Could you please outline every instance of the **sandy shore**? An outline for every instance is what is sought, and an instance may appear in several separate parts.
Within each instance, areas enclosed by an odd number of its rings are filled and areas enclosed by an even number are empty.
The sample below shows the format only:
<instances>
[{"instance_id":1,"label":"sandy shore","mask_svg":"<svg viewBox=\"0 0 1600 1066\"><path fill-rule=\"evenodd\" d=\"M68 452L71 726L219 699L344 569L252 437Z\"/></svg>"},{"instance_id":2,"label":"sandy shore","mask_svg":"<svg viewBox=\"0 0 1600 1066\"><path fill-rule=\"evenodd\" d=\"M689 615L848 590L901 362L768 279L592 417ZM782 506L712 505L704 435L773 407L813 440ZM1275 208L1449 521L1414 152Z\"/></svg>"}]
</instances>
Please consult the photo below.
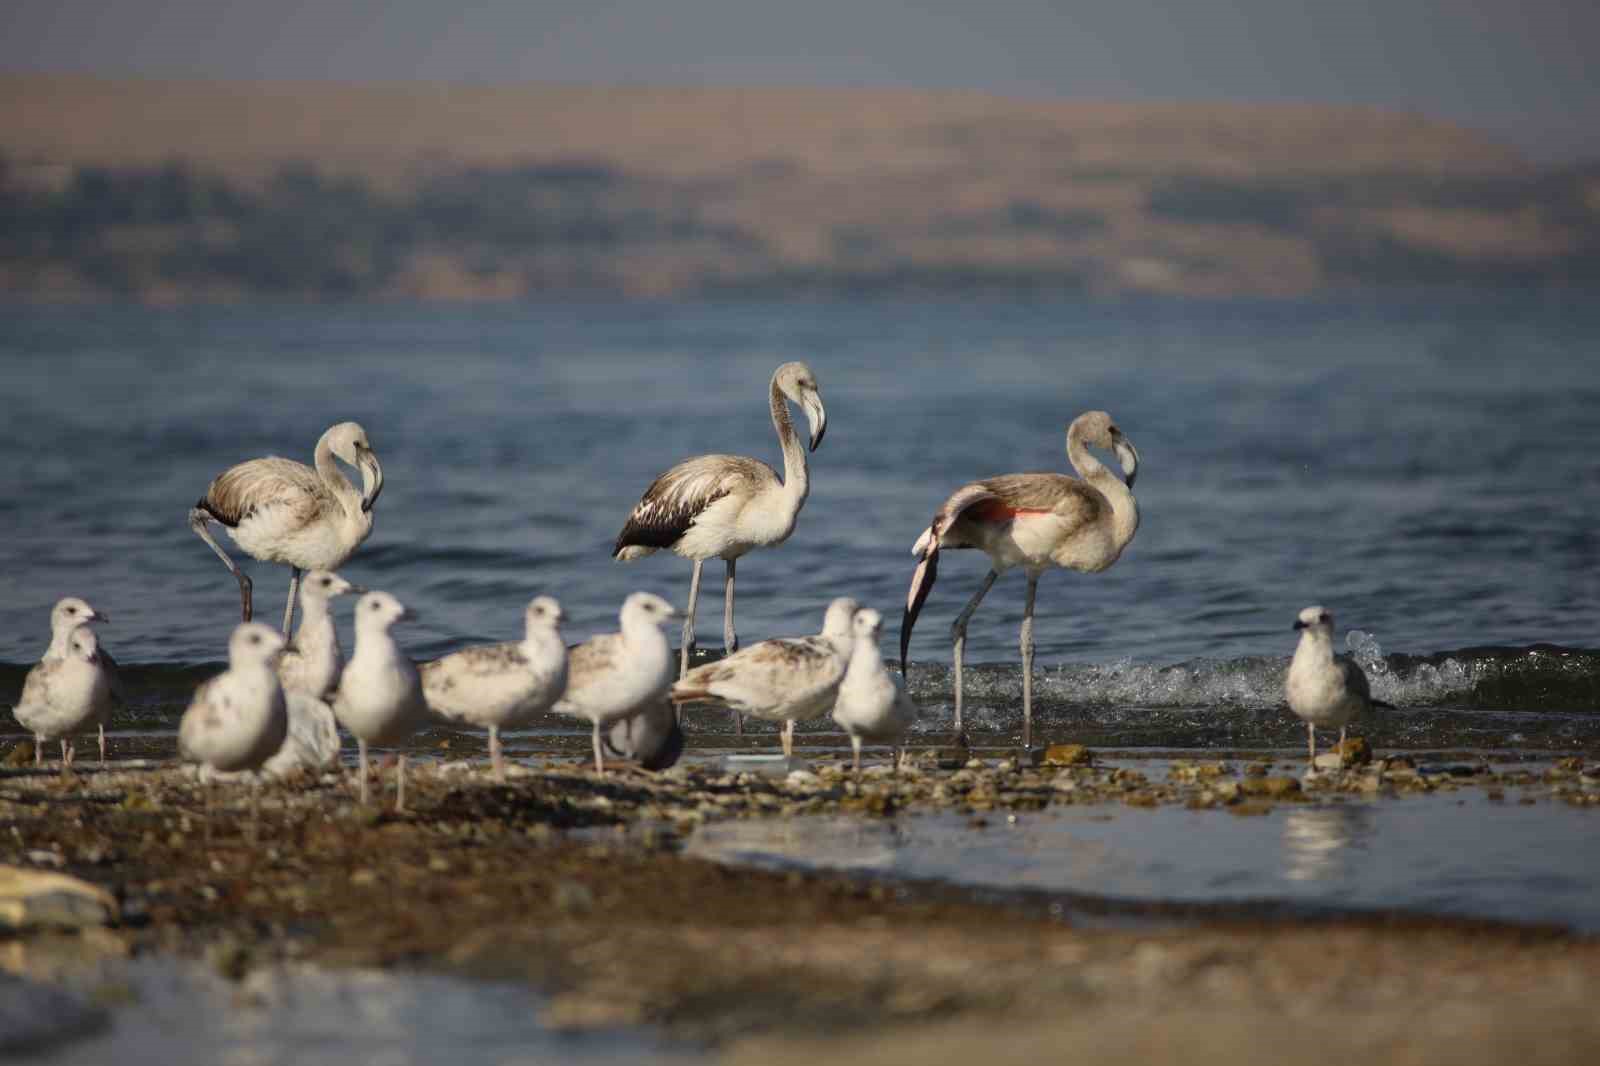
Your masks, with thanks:
<instances>
[{"instance_id":1,"label":"sandy shore","mask_svg":"<svg viewBox=\"0 0 1600 1066\"><path fill-rule=\"evenodd\" d=\"M1575 1061L1600 1046L1600 943L1554 929L1383 915L1285 923L1238 908L1108 908L1096 922L1068 924L1056 899L1041 894L983 895L943 885L875 883L834 875L735 870L677 854L682 834L704 819L851 812L864 819L931 806L964 808L976 818L1056 803L1213 803L1233 808L1304 801L1303 786L1270 767L1190 763L1158 782L1088 765L1026 769L990 760L979 767L854 780L831 764L785 779L704 771L598 776L566 763L520 773L504 786L459 763L421 767L408 786L408 814L355 808L348 779L332 775L265 792L260 843L250 844L245 789L234 787L205 839L203 796L192 771L162 764L88 771L67 780L25 769L0 770L0 863L64 871L111 890L121 906L121 923L79 938L87 952L171 953L204 958L229 976L291 958L332 966L394 966L526 982L549 995L543 1021L557 1027L651 1026L741 1062L853 1060L937 1062L1069 1060L1227 1062L1380 1060L1459 1063ZM1352 790L1503 786L1396 766L1330 775L1326 787ZM59 935L26 934L0 939L5 968L27 975L59 948ZM1592 793L1576 765L1532 783L1580 805ZM1075 901L1074 915L1093 913L1092 901Z\"/></svg>"}]
</instances>

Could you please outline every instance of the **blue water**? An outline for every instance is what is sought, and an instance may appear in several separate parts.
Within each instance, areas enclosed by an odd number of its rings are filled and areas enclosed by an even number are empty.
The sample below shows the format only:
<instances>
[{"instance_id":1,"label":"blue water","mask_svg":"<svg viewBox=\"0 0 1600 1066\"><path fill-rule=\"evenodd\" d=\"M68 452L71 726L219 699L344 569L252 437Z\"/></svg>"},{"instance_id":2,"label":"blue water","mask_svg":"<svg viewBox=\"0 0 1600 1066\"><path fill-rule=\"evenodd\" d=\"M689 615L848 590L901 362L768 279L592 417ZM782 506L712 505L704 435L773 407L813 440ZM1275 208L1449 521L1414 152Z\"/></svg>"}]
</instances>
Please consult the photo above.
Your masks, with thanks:
<instances>
[{"instance_id":1,"label":"blue water","mask_svg":"<svg viewBox=\"0 0 1600 1066\"><path fill-rule=\"evenodd\" d=\"M475 306L0 308L7 408L0 431L0 662L28 663L44 648L50 603L77 593L113 617L102 638L124 664L217 662L237 613L237 586L184 520L212 476L234 462L271 453L307 461L320 431L343 418L364 423L388 475L372 537L344 569L351 580L392 591L420 614L401 639L419 660L469 642L513 636L527 598L548 591L565 603L570 641L613 627L619 600L638 587L684 602L690 564L666 553L628 565L609 560L611 541L647 482L672 461L704 451L736 451L780 464L764 393L774 366L803 358L815 368L830 418L826 441L811 457L812 493L788 544L746 557L739 570L737 621L742 641L816 630L826 601L846 592L886 612L885 654L892 652L913 561L908 549L946 494L970 478L1015 470L1065 470L1063 427L1084 409L1107 408L1140 449L1141 531L1117 565L1103 575L1049 574L1041 584L1036 633L1040 673L1287 657L1295 611L1318 601L1392 652L1424 654L1481 645L1594 647L1599 594L1600 312L1576 302L1489 297L1382 303L587 303ZM986 558L950 552L911 645L914 663L947 663L949 623L983 576ZM1012 573L993 590L969 630L969 662L1015 663L1023 578ZM259 617L279 618L287 572L251 561ZM711 564L699 622L702 644L720 645L720 564Z\"/></svg>"}]
</instances>

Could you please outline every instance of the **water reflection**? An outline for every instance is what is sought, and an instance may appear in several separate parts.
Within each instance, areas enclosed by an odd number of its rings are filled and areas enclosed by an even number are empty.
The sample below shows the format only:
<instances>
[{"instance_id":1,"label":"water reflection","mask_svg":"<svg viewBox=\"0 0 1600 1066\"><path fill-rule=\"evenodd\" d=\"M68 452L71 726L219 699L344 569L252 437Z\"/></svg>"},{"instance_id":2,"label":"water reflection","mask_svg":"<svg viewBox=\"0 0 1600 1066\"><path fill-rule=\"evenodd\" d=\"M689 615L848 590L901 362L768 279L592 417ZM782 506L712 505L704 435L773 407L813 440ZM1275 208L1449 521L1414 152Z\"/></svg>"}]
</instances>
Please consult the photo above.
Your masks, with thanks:
<instances>
[{"instance_id":1,"label":"water reflection","mask_svg":"<svg viewBox=\"0 0 1600 1066\"><path fill-rule=\"evenodd\" d=\"M1364 840L1372 830L1370 812L1361 807L1346 805L1297 809L1288 810L1284 816L1282 843L1285 868L1283 875L1288 881L1303 882L1343 880L1351 876L1364 848Z\"/></svg>"}]
</instances>

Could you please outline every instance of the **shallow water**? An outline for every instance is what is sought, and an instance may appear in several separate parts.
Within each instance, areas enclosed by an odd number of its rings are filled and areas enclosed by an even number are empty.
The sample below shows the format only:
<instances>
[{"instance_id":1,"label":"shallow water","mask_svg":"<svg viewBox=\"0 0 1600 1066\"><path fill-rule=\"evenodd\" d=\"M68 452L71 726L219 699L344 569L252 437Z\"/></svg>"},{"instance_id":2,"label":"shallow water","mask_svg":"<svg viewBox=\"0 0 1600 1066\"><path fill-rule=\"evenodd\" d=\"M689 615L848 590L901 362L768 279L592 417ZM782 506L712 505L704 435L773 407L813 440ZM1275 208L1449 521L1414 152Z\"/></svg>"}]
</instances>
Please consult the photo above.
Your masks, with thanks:
<instances>
[{"instance_id":1,"label":"shallow water","mask_svg":"<svg viewBox=\"0 0 1600 1066\"><path fill-rule=\"evenodd\" d=\"M198 964L163 957L106 962L72 975L54 986L76 996L81 1007L43 1012L33 1020L39 1028L24 1061L96 1064L115 1060L172 1064L247 1063L345 1064L350 1062L403 1064L454 1061L513 1064L642 1062L663 1064L700 1061L700 1057L638 1032L561 1033L539 1025L540 999L524 986L401 972L362 970L333 972L302 964L257 969L235 984Z\"/></svg>"},{"instance_id":2,"label":"shallow water","mask_svg":"<svg viewBox=\"0 0 1600 1066\"><path fill-rule=\"evenodd\" d=\"M824 868L887 877L927 879L995 889L1025 888L1122 900L1227 904L1288 904L1304 912L1376 909L1559 924L1589 933L1600 933L1600 853L1592 847L1595 813L1545 798L1525 806L1519 789L1507 789L1505 800L1491 801L1481 789L1377 799L1341 798L1275 806L1265 815L1239 817L1220 809L1053 806L1041 812L973 816L954 813L905 815L891 820L808 818L716 822L698 828L688 842L687 853L731 864L775 868ZM1159 762L1140 761L1138 768L1161 777Z\"/></svg>"},{"instance_id":3,"label":"shallow water","mask_svg":"<svg viewBox=\"0 0 1600 1066\"><path fill-rule=\"evenodd\" d=\"M741 566L737 615L743 641L815 630L827 599L848 592L888 613L884 652L891 653L912 561L907 549L943 497L966 479L1012 469L1064 469L1062 427L1088 407L1110 409L1141 450L1141 531L1118 565L1100 575L1051 574L1042 582L1037 628L1042 720L1069 728L1111 704L1138 718L1123 734L1209 744L1216 713L1233 720L1275 705L1296 609L1319 600L1397 660L1379 695L1434 708L1585 715L1600 704L1600 670L1592 654L1519 675L1533 643L1593 647L1600 554L1593 514L1600 472L1584 442L1600 439L1600 311L1573 303L1486 297L1391 303L601 303L466 307L0 308L9 403L0 438L0 663L28 664L45 645L45 612L58 595L80 593L114 617L102 636L122 662L175 668L128 720L169 724L185 688L219 661L238 606L235 585L183 519L210 478L230 463L271 452L306 460L319 433L336 419L357 418L367 426L388 475L373 536L344 569L353 580L395 591L422 616L400 636L416 658L515 633L523 602L536 591L562 597L572 642L611 627L620 598L639 586L684 601L689 564L667 555L625 565L609 561L611 540L650 477L678 457L718 449L778 460L763 396L773 366L804 357L816 368L830 416L827 439L812 457L812 492L793 538ZM969 641L979 708L995 729L1013 729L1021 576L1007 576L974 618ZM936 721L948 713L948 625L985 570L981 555L951 552L912 644L913 685ZM250 562L261 618L278 618L286 573ZM720 644L720 580L712 566L699 632ZM0 702L10 702L23 670L0 668Z\"/></svg>"}]
</instances>

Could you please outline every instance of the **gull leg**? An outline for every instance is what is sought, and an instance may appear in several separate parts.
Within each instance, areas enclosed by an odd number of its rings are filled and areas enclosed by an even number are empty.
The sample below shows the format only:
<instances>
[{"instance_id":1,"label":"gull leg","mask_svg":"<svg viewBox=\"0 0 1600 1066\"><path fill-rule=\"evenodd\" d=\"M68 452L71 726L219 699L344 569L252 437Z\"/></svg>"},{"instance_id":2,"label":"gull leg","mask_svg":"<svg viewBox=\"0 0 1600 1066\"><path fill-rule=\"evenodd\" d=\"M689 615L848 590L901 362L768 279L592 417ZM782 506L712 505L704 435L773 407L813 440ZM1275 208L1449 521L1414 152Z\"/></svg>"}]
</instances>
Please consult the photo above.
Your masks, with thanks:
<instances>
[{"instance_id":1,"label":"gull leg","mask_svg":"<svg viewBox=\"0 0 1600 1066\"><path fill-rule=\"evenodd\" d=\"M1020 641L1023 667L1023 750L1031 750L1032 684L1032 671L1034 651L1033 628L1033 615L1038 576L1030 573L1028 576Z\"/></svg>"},{"instance_id":2,"label":"gull leg","mask_svg":"<svg viewBox=\"0 0 1600 1066\"><path fill-rule=\"evenodd\" d=\"M259 775L252 771L250 787L251 814L250 843L255 845L259 840L260 807L259 802Z\"/></svg>"},{"instance_id":3,"label":"gull leg","mask_svg":"<svg viewBox=\"0 0 1600 1066\"><path fill-rule=\"evenodd\" d=\"M359 800L360 805L364 807L368 804L368 783L367 779L368 753L368 746L365 740L358 737L358 778Z\"/></svg>"},{"instance_id":4,"label":"gull leg","mask_svg":"<svg viewBox=\"0 0 1600 1066\"><path fill-rule=\"evenodd\" d=\"M241 599L242 621L249 622L252 616L252 580L240 570L209 532L208 526L211 520L210 514L199 508L192 508L189 514L189 523L192 530L206 542L238 581Z\"/></svg>"},{"instance_id":5,"label":"gull leg","mask_svg":"<svg viewBox=\"0 0 1600 1066\"><path fill-rule=\"evenodd\" d=\"M599 775L604 773L601 733L601 728L598 718L593 725L592 740L596 771Z\"/></svg>"},{"instance_id":6,"label":"gull leg","mask_svg":"<svg viewBox=\"0 0 1600 1066\"><path fill-rule=\"evenodd\" d=\"M792 756L793 745L794 719L787 719L784 724L781 735L782 747L784 755L786 759Z\"/></svg>"},{"instance_id":7,"label":"gull leg","mask_svg":"<svg viewBox=\"0 0 1600 1066\"><path fill-rule=\"evenodd\" d=\"M682 631L680 658L680 679L687 673L695 642L695 620L704 561L694 559L688 605Z\"/></svg>"},{"instance_id":8,"label":"gull leg","mask_svg":"<svg viewBox=\"0 0 1600 1066\"><path fill-rule=\"evenodd\" d=\"M853 769L855 774L859 776L861 769L861 752L862 742L859 736L852 735L851 740L853 752Z\"/></svg>"},{"instance_id":9,"label":"gull leg","mask_svg":"<svg viewBox=\"0 0 1600 1066\"><path fill-rule=\"evenodd\" d=\"M738 639L734 627L733 618L735 591L735 581L736 559L727 559L726 565L724 604L724 647L726 655L733 655L738 649ZM742 715L734 709L733 713L735 732L737 736L743 736Z\"/></svg>"},{"instance_id":10,"label":"gull leg","mask_svg":"<svg viewBox=\"0 0 1600 1066\"><path fill-rule=\"evenodd\" d=\"M301 571L298 567L291 566L291 580L285 610L283 626L283 634L287 639L290 635L296 604Z\"/></svg>"},{"instance_id":11,"label":"gull leg","mask_svg":"<svg viewBox=\"0 0 1600 1066\"><path fill-rule=\"evenodd\" d=\"M34 765L36 769L43 767L43 761L42 750L46 738L41 734L37 733L33 736L35 740L34 749L35 756Z\"/></svg>"},{"instance_id":12,"label":"gull leg","mask_svg":"<svg viewBox=\"0 0 1600 1066\"><path fill-rule=\"evenodd\" d=\"M396 814L405 812L405 777L406 757L403 753L397 757L397 789L395 809Z\"/></svg>"},{"instance_id":13,"label":"gull leg","mask_svg":"<svg viewBox=\"0 0 1600 1066\"><path fill-rule=\"evenodd\" d=\"M1314 771L1315 749L1315 726L1309 722L1307 723L1308 733L1308 767Z\"/></svg>"},{"instance_id":14,"label":"gull leg","mask_svg":"<svg viewBox=\"0 0 1600 1066\"><path fill-rule=\"evenodd\" d=\"M496 782L504 783L505 779L502 750L498 732L498 726L491 724L489 728L489 743L493 775Z\"/></svg>"},{"instance_id":15,"label":"gull leg","mask_svg":"<svg viewBox=\"0 0 1600 1066\"><path fill-rule=\"evenodd\" d=\"M106 747L105 728L102 722L98 727L99 758L100 768L103 769L106 767Z\"/></svg>"},{"instance_id":16,"label":"gull leg","mask_svg":"<svg viewBox=\"0 0 1600 1066\"><path fill-rule=\"evenodd\" d=\"M61 760L60 767L61 774L63 778L68 776L70 766L73 760L74 751L71 745L67 739L63 738L60 741Z\"/></svg>"},{"instance_id":17,"label":"gull leg","mask_svg":"<svg viewBox=\"0 0 1600 1066\"><path fill-rule=\"evenodd\" d=\"M204 844L209 853L212 842L212 827L214 803L213 794L213 781L208 777L204 783L205 815Z\"/></svg>"},{"instance_id":18,"label":"gull leg","mask_svg":"<svg viewBox=\"0 0 1600 1066\"><path fill-rule=\"evenodd\" d=\"M984 597L998 578L998 572L991 569L977 591L952 625L954 673L954 734L959 739L963 734L962 714L963 710L963 666L964 646L968 623Z\"/></svg>"}]
</instances>

